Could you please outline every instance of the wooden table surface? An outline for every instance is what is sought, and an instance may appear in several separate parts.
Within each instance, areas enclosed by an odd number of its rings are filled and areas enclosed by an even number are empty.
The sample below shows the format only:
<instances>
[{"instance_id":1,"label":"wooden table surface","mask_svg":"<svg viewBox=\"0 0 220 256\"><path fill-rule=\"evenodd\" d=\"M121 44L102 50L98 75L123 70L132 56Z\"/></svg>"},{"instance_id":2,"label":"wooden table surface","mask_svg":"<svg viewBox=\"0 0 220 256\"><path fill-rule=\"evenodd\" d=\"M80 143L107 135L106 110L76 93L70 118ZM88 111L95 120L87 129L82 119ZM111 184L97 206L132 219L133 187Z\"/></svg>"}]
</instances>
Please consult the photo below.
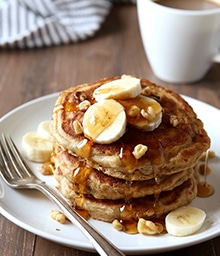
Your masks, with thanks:
<instances>
[{"instance_id":1,"label":"wooden table surface","mask_svg":"<svg viewBox=\"0 0 220 256\"><path fill-rule=\"evenodd\" d=\"M100 31L92 38L88 40L74 44L38 49L19 50L11 49L0 49L0 117L4 114L23 103L38 97L62 90L71 86L86 82L91 82L103 77L107 77L116 75L120 75L125 73L147 78L158 84L165 86L179 93L184 94L208 103L220 109L220 65L214 64L210 71L203 80L193 84L184 84L178 85L166 83L157 79L151 70L144 52L139 32L136 9L134 5L127 5L114 7ZM47 240L29 232L17 226L1 215L0 218L0 254L3 256L27 256L31 255L38 256L59 256L70 255L86 256L95 254L81 251L63 246ZM208 255L212 256L216 255L220 255L220 237L217 237L201 244L180 250L162 254L163 255Z\"/></svg>"}]
</instances>

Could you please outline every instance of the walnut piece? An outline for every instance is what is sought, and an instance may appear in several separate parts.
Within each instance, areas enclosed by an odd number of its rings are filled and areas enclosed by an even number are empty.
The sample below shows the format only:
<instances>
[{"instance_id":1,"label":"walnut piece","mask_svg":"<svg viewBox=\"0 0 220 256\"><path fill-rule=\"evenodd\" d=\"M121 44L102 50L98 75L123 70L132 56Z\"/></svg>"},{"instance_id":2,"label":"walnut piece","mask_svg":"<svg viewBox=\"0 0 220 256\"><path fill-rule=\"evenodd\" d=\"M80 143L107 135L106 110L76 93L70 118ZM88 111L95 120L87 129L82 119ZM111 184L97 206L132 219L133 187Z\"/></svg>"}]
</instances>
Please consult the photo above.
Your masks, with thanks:
<instances>
[{"instance_id":1,"label":"walnut piece","mask_svg":"<svg viewBox=\"0 0 220 256\"><path fill-rule=\"evenodd\" d=\"M119 231L123 231L123 226L118 219L114 219L116 220L113 220L112 224L115 229Z\"/></svg>"},{"instance_id":2,"label":"walnut piece","mask_svg":"<svg viewBox=\"0 0 220 256\"><path fill-rule=\"evenodd\" d=\"M139 145L136 145L132 153L136 159L140 159L146 152L148 149L148 147L147 146L142 144L137 144Z\"/></svg>"},{"instance_id":3,"label":"walnut piece","mask_svg":"<svg viewBox=\"0 0 220 256\"><path fill-rule=\"evenodd\" d=\"M127 115L128 113L128 116L135 118L138 120L140 116L140 108L138 106L134 105L132 105L128 110Z\"/></svg>"},{"instance_id":4,"label":"walnut piece","mask_svg":"<svg viewBox=\"0 0 220 256\"><path fill-rule=\"evenodd\" d=\"M164 229L162 224L161 224L157 222L154 223L154 222L140 218L138 222L137 228L139 233L146 235L153 235L162 233Z\"/></svg>"},{"instance_id":5,"label":"walnut piece","mask_svg":"<svg viewBox=\"0 0 220 256\"><path fill-rule=\"evenodd\" d=\"M177 117L178 116L172 115L170 117L170 124L174 127L176 127L179 123L179 121Z\"/></svg>"},{"instance_id":6,"label":"walnut piece","mask_svg":"<svg viewBox=\"0 0 220 256\"><path fill-rule=\"evenodd\" d=\"M62 224L64 224L66 220L66 216L61 212L57 210L50 210L50 214L49 214L51 218L57 221Z\"/></svg>"}]
</instances>

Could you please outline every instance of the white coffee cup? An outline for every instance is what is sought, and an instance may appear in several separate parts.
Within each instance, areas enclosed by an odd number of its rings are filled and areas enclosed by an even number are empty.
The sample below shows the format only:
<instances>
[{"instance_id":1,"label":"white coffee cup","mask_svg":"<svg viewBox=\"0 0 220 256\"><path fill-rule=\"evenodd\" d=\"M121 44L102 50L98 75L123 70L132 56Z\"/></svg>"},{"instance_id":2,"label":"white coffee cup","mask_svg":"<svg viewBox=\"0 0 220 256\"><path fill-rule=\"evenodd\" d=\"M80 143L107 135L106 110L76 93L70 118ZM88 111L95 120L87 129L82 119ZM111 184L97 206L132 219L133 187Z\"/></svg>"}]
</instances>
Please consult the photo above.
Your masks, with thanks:
<instances>
[{"instance_id":1,"label":"white coffee cup","mask_svg":"<svg viewBox=\"0 0 220 256\"><path fill-rule=\"evenodd\" d=\"M220 44L220 8L205 10L185 10L172 8L161 5L152 0L137 0L137 7L140 30L144 48L151 67L156 76L162 80L173 83L187 83L194 82L203 78L210 68L214 61L220 62L220 56L219 52Z\"/></svg>"}]
</instances>

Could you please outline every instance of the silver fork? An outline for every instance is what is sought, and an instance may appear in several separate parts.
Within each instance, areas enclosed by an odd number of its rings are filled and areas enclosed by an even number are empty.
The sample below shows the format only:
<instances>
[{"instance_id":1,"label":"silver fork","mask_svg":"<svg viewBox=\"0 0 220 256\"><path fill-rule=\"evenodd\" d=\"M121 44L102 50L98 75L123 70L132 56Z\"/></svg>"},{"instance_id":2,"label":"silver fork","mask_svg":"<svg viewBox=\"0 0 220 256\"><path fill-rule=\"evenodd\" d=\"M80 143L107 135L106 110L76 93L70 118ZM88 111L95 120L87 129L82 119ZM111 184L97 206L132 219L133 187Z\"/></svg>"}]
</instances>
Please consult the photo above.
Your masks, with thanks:
<instances>
[{"instance_id":1,"label":"silver fork","mask_svg":"<svg viewBox=\"0 0 220 256\"><path fill-rule=\"evenodd\" d=\"M73 209L69 205L57 192L50 187L44 182L37 178L33 173L30 168L24 160L14 143L10 136L2 134L0 141L0 175L5 182L11 187L15 189L36 189L40 191L56 204L57 204L62 211L68 218L71 222L78 226L78 227L91 242L97 251L101 256L115 256L126 256L109 241L105 238L97 231L79 214Z\"/></svg>"}]
</instances>

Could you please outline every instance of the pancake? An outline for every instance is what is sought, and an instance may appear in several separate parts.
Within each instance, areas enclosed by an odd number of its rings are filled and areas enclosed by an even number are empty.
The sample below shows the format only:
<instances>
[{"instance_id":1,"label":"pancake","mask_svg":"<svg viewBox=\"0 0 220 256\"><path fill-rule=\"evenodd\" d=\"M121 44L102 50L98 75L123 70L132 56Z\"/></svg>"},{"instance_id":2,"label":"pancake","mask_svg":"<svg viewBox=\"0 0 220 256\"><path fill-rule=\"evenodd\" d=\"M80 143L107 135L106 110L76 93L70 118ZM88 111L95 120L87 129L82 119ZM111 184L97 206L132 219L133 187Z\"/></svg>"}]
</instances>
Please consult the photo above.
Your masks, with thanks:
<instances>
[{"instance_id":1,"label":"pancake","mask_svg":"<svg viewBox=\"0 0 220 256\"><path fill-rule=\"evenodd\" d=\"M187 205L196 197L197 191L197 183L196 179L192 176L186 181L171 191L163 191L156 197L153 195L151 195L139 198L135 198L123 200L116 200L96 199L92 196L83 194L79 194L71 190L72 198L68 201L73 208L86 210L92 218L108 222L111 222L116 219L124 221L135 221L140 218L144 218L149 220L162 219L169 212L181 206Z\"/></svg>"},{"instance_id":2,"label":"pancake","mask_svg":"<svg viewBox=\"0 0 220 256\"><path fill-rule=\"evenodd\" d=\"M197 175L197 170L188 169L171 175L162 175L158 177L147 180L135 181L128 181L112 177L91 167L84 161L75 156L72 155L67 151L56 145L54 151L55 153L53 159L55 167L54 172L54 178L58 181L60 190L69 200L74 200L75 194L71 195L70 190L80 194L92 196L96 199L108 199L113 200L143 197L147 195L158 195L162 191L169 191L180 185L191 177L192 174Z\"/></svg>"},{"instance_id":3,"label":"pancake","mask_svg":"<svg viewBox=\"0 0 220 256\"><path fill-rule=\"evenodd\" d=\"M162 122L158 128L151 132L143 132L133 127L128 125L126 132L118 141L110 144L98 144L88 139L82 134L76 134L73 123L77 119L81 124L85 111L78 108L79 104L87 99L92 105L95 101L93 97L93 91L102 84L121 78L119 77L114 77L100 80L90 84L86 84L70 88L61 93L56 102L53 112L52 129L52 133L59 145L80 157L87 159L89 165L102 172L113 177L128 180L145 180L156 176L161 173L164 175L170 175L177 172L194 167L202 153L206 151L210 145L210 140L206 132L203 127L203 123L199 120L191 107L181 96L170 90L157 85L145 79L141 79L142 93L157 100L163 108L163 115ZM138 144L143 144L148 146L148 151L141 159L137 160L132 154L133 149Z\"/></svg>"},{"instance_id":4,"label":"pancake","mask_svg":"<svg viewBox=\"0 0 220 256\"><path fill-rule=\"evenodd\" d=\"M53 115L51 123L51 132L55 139L52 161L54 165L54 176L57 181L60 190L74 208L86 210L93 218L109 222L115 219L131 221L141 218L151 219L162 218L169 212L181 206L187 205L196 197L198 180L197 165L201 155L209 149L210 141L201 121L188 103L178 94L168 89L157 85L145 79L141 79L141 95L149 97L161 105L162 113L161 122L152 130L144 131L127 122L126 130L116 141L106 144L98 143L84 135L81 129L87 108L97 102L93 95L94 90L105 84L121 78L116 77L101 79L93 83L80 85L67 89L60 94L53 109ZM136 157L133 152L137 145L145 145L146 151L140 157ZM125 109L128 103L124 98L118 100Z\"/></svg>"}]
</instances>

